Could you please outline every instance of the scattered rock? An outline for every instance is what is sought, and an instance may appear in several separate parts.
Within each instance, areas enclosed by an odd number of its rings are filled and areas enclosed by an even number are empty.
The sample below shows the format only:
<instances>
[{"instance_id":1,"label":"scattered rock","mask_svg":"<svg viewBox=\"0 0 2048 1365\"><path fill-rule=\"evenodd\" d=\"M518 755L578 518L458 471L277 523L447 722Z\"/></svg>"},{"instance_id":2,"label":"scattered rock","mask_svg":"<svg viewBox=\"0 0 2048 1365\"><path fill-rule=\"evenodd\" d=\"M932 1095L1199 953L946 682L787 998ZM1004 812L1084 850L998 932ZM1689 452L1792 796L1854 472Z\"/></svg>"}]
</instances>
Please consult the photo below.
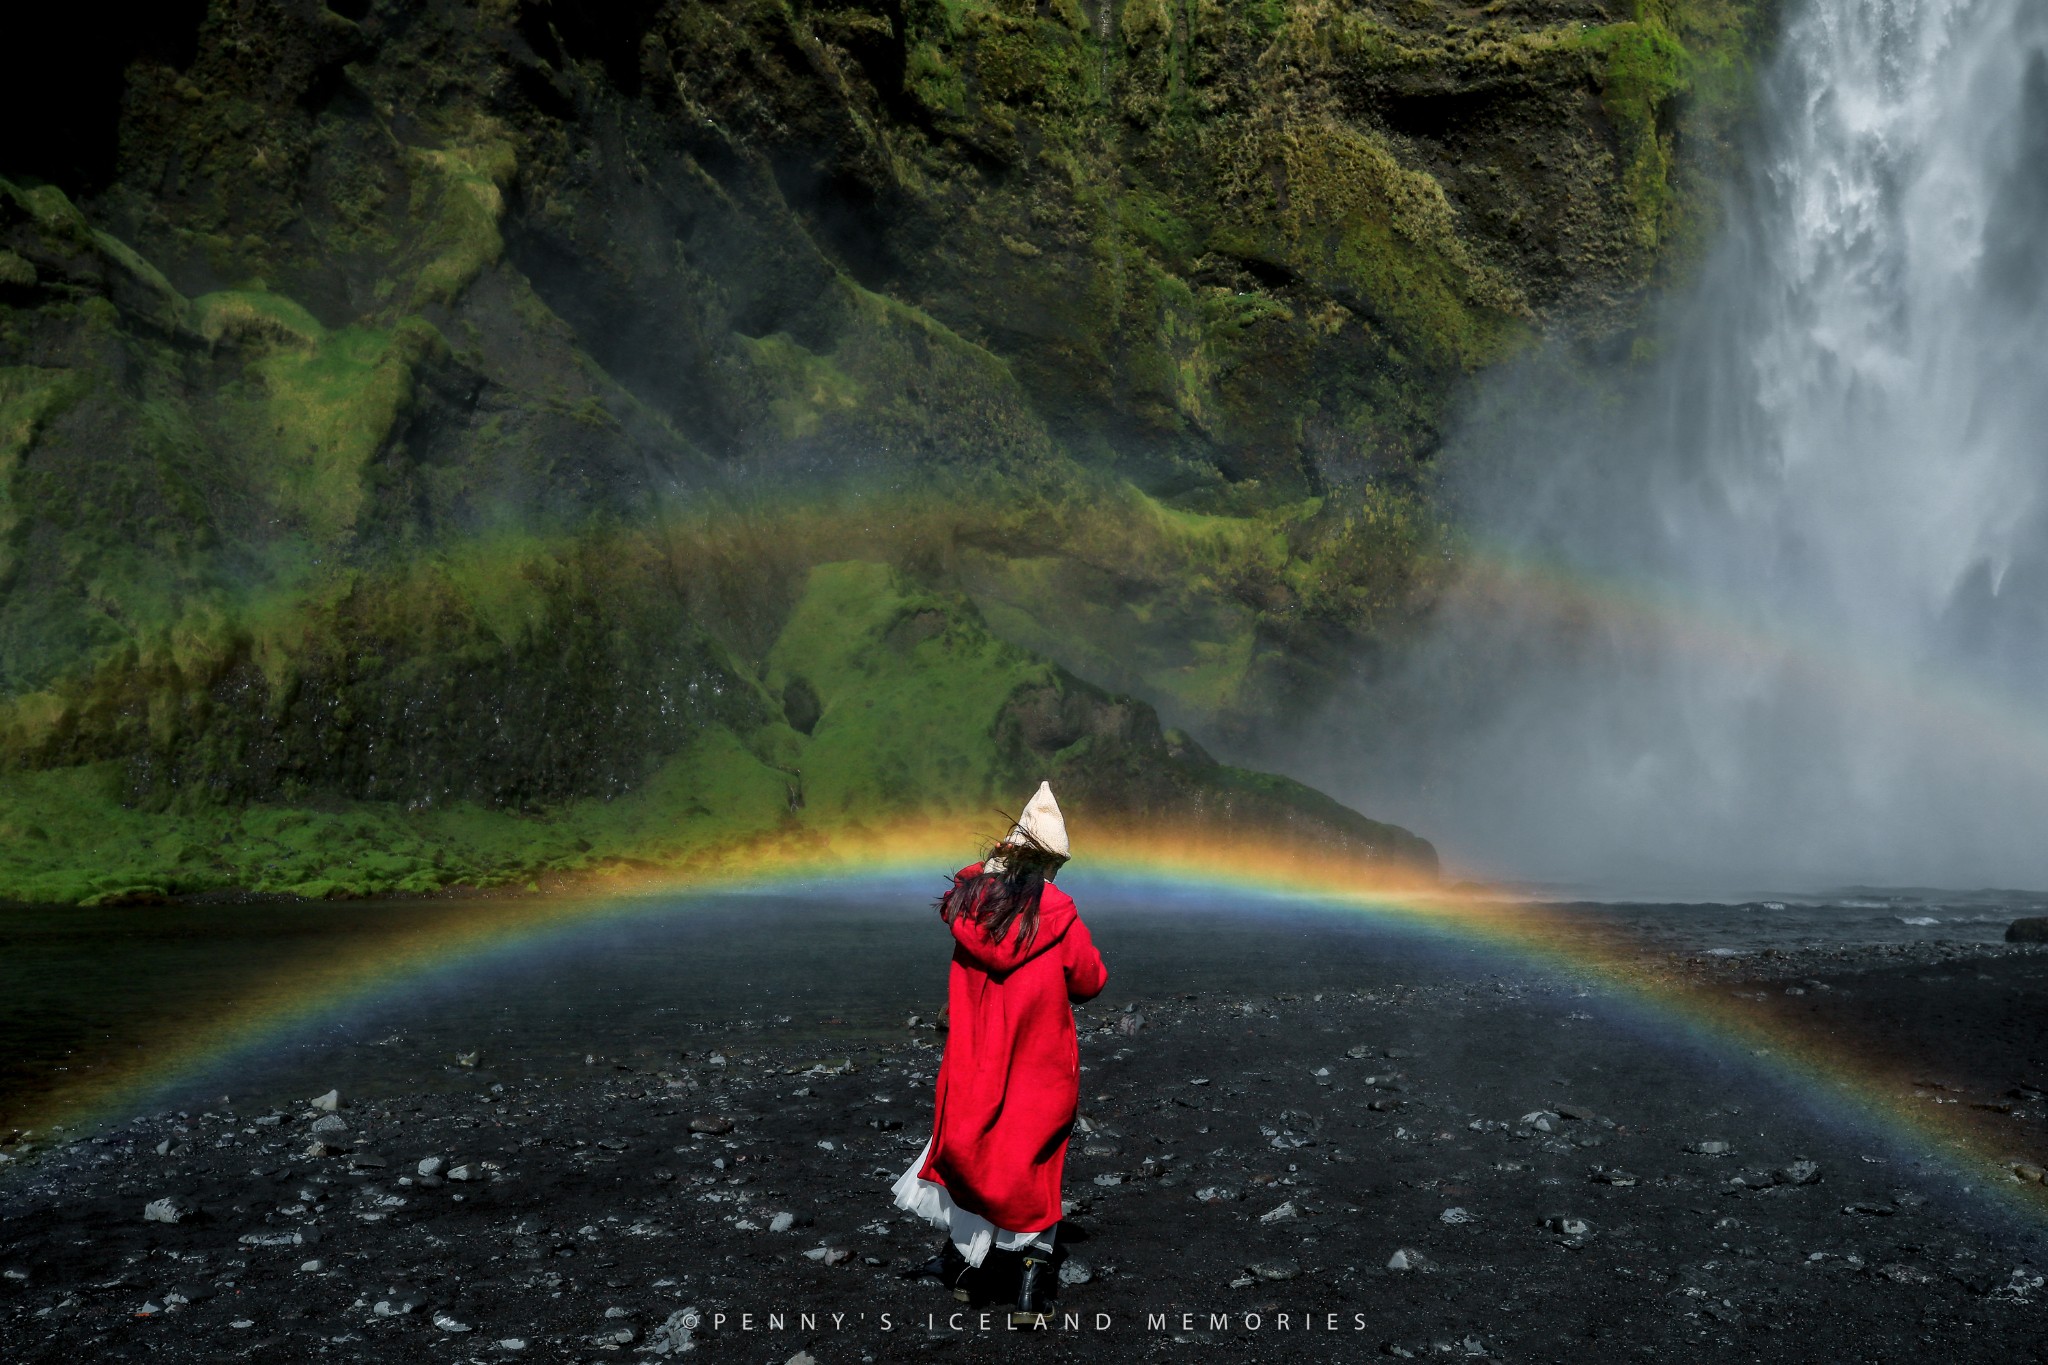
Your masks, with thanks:
<instances>
[{"instance_id":1,"label":"scattered rock","mask_svg":"<svg viewBox=\"0 0 2048 1365\"><path fill-rule=\"evenodd\" d=\"M1426 1263L1426 1258L1419 1251L1408 1248L1401 1248L1394 1252L1386 1264L1388 1271L1403 1272L1421 1269Z\"/></svg>"},{"instance_id":2,"label":"scattered rock","mask_svg":"<svg viewBox=\"0 0 2048 1365\"><path fill-rule=\"evenodd\" d=\"M1146 1020L1144 1014L1134 1012L1121 1015L1116 1024L1116 1032L1122 1037L1134 1037L1146 1026Z\"/></svg>"},{"instance_id":3,"label":"scattered rock","mask_svg":"<svg viewBox=\"0 0 2048 1365\"><path fill-rule=\"evenodd\" d=\"M2004 936L2007 942L2048 942L2048 917L2035 917L2016 920L2008 926Z\"/></svg>"},{"instance_id":4,"label":"scattered rock","mask_svg":"<svg viewBox=\"0 0 2048 1365\"><path fill-rule=\"evenodd\" d=\"M446 1167L446 1162L442 1157L434 1156L421 1159L416 1166L417 1174L422 1177L432 1177L441 1174Z\"/></svg>"},{"instance_id":5,"label":"scattered rock","mask_svg":"<svg viewBox=\"0 0 2048 1365\"><path fill-rule=\"evenodd\" d=\"M1591 1233L1591 1224L1583 1218L1564 1216L1554 1216L1545 1220L1544 1226L1551 1231L1569 1237L1585 1237Z\"/></svg>"},{"instance_id":6,"label":"scattered rock","mask_svg":"<svg viewBox=\"0 0 2048 1365\"><path fill-rule=\"evenodd\" d=\"M472 1330L470 1325L451 1313L444 1312L435 1314L432 1320L435 1326L444 1332L452 1334L466 1334Z\"/></svg>"},{"instance_id":7,"label":"scattered rock","mask_svg":"<svg viewBox=\"0 0 2048 1365\"><path fill-rule=\"evenodd\" d=\"M848 1248L822 1245L803 1252L804 1257L829 1266L842 1264L851 1259L852 1253Z\"/></svg>"},{"instance_id":8,"label":"scattered rock","mask_svg":"<svg viewBox=\"0 0 2048 1365\"><path fill-rule=\"evenodd\" d=\"M671 1313L651 1334L642 1349L646 1353L660 1356L689 1353L695 1350L694 1332L700 1321L698 1311L693 1307L686 1307Z\"/></svg>"},{"instance_id":9,"label":"scattered rock","mask_svg":"<svg viewBox=\"0 0 2048 1365\"><path fill-rule=\"evenodd\" d=\"M1439 1223L1453 1226L1470 1224L1478 1222L1478 1216L1461 1207L1452 1207L1444 1210L1439 1216Z\"/></svg>"},{"instance_id":10,"label":"scattered rock","mask_svg":"<svg viewBox=\"0 0 2048 1365\"><path fill-rule=\"evenodd\" d=\"M312 1274L320 1273L325 1270L325 1264L323 1260L315 1258L302 1262L298 1268L301 1273Z\"/></svg>"},{"instance_id":11,"label":"scattered rock","mask_svg":"<svg viewBox=\"0 0 2048 1365\"><path fill-rule=\"evenodd\" d=\"M699 1116L690 1119L689 1128L691 1132L712 1135L724 1135L732 1132L735 1125L731 1119L721 1116Z\"/></svg>"},{"instance_id":12,"label":"scattered rock","mask_svg":"<svg viewBox=\"0 0 2048 1365\"><path fill-rule=\"evenodd\" d=\"M1067 1285L1081 1285L1091 1283L1095 1277L1092 1267L1085 1261L1069 1256L1060 1265L1058 1276L1060 1283Z\"/></svg>"},{"instance_id":13,"label":"scattered rock","mask_svg":"<svg viewBox=\"0 0 2048 1365\"><path fill-rule=\"evenodd\" d=\"M1292 1280L1301 1274L1301 1268L1297 1261L1289 1259L1253 1263L1248 1268L1252 1275L1259 1279L1274 1281Z\"/></svg>"},{"instance_id":14,"label":"scattered rock","mask_svg":"<svg viewBox=\"0 0 2048 1365\"><path fill-rule=\"evenodd\" d=\"M343 1106L343 1101L337 1090L331 1090L315 1098L308 1102L313 1109L326 1113L332 1114Z\"/></svg>"},{"instance_id":15,"label":"scattered rock","mask_svg":"<svg viewBox=\"0 0 2048 1365\"><path fill-rule=\"evenodd\" d=\"M458 1066L466 1068L476 1068L481 1064L481 1050L455 1054Z\"/></svg>"},{"instance_id":16,"label":"scattered rock","mask_svg":"<svg viewBox=\"0 0 2048 1365\"><path fill-rule=\"evenodd\" d=\"M1785 1184L1804 1185L1819 1182L1822 1172L1819 1163L1806 1159L1798 1159L1776 1173Z\"/></svg>"},{"instance_id":17,"label":"scattered rock","mask_svg":"<svg viewBox=\"0 0 2048 1365\"><path fill-rule=\"evenodd\" d=\"M1730 1143L1720 1140L1699 1140L1688 1145L1685 1150L1691 1154L1715 1157L1731 1155L1733 1150Z\"/></svg>"},{"instance_id":18,"label":"scattered rock","mask_svg":"<svg viewBox=\"0 0 2048 1365\"><path fill-rule=\"evenodd\" d=\"M191 1201L175 1196L169 1196L149 1202L145 1207L143 1215L145 1221L173 1224L178 1224L194 1217L198 1210Z\"/></svg>"},{"instance_id":19,"label":"scattered rock","mask_svg":"<svg viewBox=\"0 0 2048 1365\"><path fill-rule=\"evenodd\" d=\"M484 1174L480 1167L465 1163L450 1168L446 1173L446 1179L453 1181L466 1182L484 1179Z\"/></svg>"},{"instance_id":20,"label":"scattered rock","mask_svg":"<svg viewBox=\"0 0 2048 1365\"><path fill-rule=\"evenodd\" d=\"M1301 1215L1296 1206L1290 1200L1259 1216L1259 1222L1268 1224L1298 1219Z\"/></svg>"},{"instance_id":21,"label":"scattered rock","mask_svg":"<svg viewBox=\"0 0 2048 1365\"><path fill-rule=\"evenodd\" d=\"M785 1211L774 1214L769 1225L769 1231L776 1233L786 1233L796 1226L796 1221L793 1214Z\"/></svg>"},{"instance_id":22,"label":"scattered rock","mask_svg":"<svg viewBox=\"0 0 2048 1365\"><path fill-rule=\"evenodd\" d=\"M424 1295L415 1289L395 1288L373 1298L372 1311L378 1317L400 1316L413 1313L424 1307L426 1302Z\"/></svg>"},{"instance_id":23,"label":"scattered rock","mask_svg":"<svg viewBox=\"0 0 2048 1365\"><path fill-rule=\"evenodd\" d=\"M2024 1182L2037 1183L2048 1183L2048 1172L2041 1166L2025 1162L2017 1162L2012 1165L2011 1170L2014 1177Z\"/></svg>"}]
</instances>

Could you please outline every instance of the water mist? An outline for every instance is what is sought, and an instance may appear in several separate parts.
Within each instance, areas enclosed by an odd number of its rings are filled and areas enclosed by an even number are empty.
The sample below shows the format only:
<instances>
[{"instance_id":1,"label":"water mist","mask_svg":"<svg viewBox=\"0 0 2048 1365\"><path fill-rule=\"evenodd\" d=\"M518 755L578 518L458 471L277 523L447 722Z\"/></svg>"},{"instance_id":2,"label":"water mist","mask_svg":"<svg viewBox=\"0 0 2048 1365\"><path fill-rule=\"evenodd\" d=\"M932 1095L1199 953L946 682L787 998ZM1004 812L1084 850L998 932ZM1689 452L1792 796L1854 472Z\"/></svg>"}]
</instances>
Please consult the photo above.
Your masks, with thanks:
<instances>
[{"instance_id":1,"label":"water mist","mask_svg":"<svg viewBox=\"0 0 2048 1365\"><path fill-rule=\"evenodd\" d=\"M1658 354L1601 402L1541 361L1489 380L1476 396L1443 464L1473 546L1426 639L1395 668L1361 680L1293 771L1436 840L1454 862L1497 875L1696 887L1874 881L1953 885L2048 885L2048 157L2048 8L2034 0L1792 0L1720 243L1658 329Z\"/></svg>"}]
</instances>

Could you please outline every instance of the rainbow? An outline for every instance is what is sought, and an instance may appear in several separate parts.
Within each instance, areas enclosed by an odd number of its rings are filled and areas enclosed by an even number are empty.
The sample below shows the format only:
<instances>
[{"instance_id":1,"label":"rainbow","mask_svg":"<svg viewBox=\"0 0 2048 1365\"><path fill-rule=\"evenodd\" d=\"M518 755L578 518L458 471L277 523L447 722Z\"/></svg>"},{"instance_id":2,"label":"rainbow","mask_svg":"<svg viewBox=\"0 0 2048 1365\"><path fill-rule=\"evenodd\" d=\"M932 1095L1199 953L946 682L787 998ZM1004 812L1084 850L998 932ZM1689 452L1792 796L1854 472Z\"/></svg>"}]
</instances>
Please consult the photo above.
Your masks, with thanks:
<instances>
[{"instance_id":1,"label":"rainbow","mask_svg":"<svg viewBox=\"0 0 2048 1365\"><path fill-rule=\"evenodd\" d=\"M1564 627L1597 620L1622 639L1647 649L1664 648L1725 664L1735 660L1769 671L1835 706L1887 717L1995 769L2007 770L2036 784L2048 770L2048 727L2038 709L1928 661L1902 661L1895 652L1875 650L1843 635L1838 627L1819 620L1762 624L1733 604L1678 592L1646 580L1608 576L1473 540L1462 544L1444 595L1513 620L1549 619Z\"/></svg>"},{"instance_id":2,"label":"rainbow","mask_svg":"<svg viewBox=\"0 0 2048 1365\"><path fill-rule=\"evenodd\" d=\"M1162 894L1227 893L1251 906L1285 904L1487 949L1583 980L1634 1012L1662 1037L1735 1058L1796 1089L1836 1122L1946 1174L2036 1230L2048 1221L2048 1190L2016 1180L1993 1137L1959 1105L1932 1105L1914 1095L1910 1079L1824 1038L1791 1035L1728 993L1690 989L1665 979L1631 945L1558 911L1506 895L1391 880L1369 861L1283 839L1127 829L1088 835L1077 851L1092 880ZM888 835L863 834L856 855L818 839L729 851L721 862L680 874L613 874L575 888L521 897L446 901L423 910L418 924L347 952L279 972L230 1009L165 1030L177 1041L74 1077L18 1122L30 1129L91 1127L152 1107L152 1098L252 1054L280 1038L406 986L497 953L561 938L588 926L663 908L663 901L722 892L935 879L972 840L960 822L933 821Z\"/></svg>"}]
</instances>

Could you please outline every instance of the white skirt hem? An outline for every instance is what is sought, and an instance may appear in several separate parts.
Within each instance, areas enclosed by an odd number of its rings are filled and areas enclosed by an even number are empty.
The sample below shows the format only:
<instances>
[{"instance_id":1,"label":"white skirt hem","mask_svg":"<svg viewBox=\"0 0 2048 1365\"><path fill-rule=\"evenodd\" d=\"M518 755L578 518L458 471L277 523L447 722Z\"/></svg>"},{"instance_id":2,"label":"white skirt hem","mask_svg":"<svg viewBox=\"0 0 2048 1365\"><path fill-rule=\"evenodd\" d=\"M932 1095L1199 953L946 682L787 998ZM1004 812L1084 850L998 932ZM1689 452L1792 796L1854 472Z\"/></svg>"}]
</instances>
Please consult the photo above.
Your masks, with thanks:
<instances>
[{"instance_id":1,"label":"white skirt hem","mask_svg":"<svg viewBox=\"0 0 2048 1365\"><path fill-rule=\"evenodd\" d=\"M957 1205L943 1185L918 1176L929 1155L932 1143L930 1139L892 1187L896 1207L919 1215L947 1233L969 1265L979 1267L991 1249L1016 1250L1031 1244L1050 1246L1052 1229L1020 1232L999 1228L982 1216Z\"/></svg>"}]
</instances>

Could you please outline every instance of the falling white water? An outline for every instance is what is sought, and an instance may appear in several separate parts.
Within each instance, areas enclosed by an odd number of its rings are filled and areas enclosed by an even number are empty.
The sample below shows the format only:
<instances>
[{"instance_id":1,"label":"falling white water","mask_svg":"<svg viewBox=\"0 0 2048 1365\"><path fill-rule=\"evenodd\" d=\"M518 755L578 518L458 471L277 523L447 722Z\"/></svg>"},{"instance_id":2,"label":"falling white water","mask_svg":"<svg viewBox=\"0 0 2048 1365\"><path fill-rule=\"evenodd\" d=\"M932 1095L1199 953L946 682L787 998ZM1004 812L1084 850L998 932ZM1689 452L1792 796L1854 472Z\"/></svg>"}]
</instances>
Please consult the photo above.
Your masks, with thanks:
<instances>
[{"instance_id":1,"label":"falling white water","mask_svg":"<svg viewBox=\"0 0 2048 1365\"><path fill-rule=\"evenodd\" d=\"M1694 291L1665 318L1658 358L1618 402L1573 397L1552 363L1500 378L1481 394L1447 464L1484 553L1426 644L1400 667L1362 680L1330 725L1351 744L1319 743L1294 769L1370 810L1434 836L1451 859L1484 872L1600 881L1867 881L2048 886L2048 4L2041 0L1793 0L1723 239Z\"/></svg>"}]
</instances>

